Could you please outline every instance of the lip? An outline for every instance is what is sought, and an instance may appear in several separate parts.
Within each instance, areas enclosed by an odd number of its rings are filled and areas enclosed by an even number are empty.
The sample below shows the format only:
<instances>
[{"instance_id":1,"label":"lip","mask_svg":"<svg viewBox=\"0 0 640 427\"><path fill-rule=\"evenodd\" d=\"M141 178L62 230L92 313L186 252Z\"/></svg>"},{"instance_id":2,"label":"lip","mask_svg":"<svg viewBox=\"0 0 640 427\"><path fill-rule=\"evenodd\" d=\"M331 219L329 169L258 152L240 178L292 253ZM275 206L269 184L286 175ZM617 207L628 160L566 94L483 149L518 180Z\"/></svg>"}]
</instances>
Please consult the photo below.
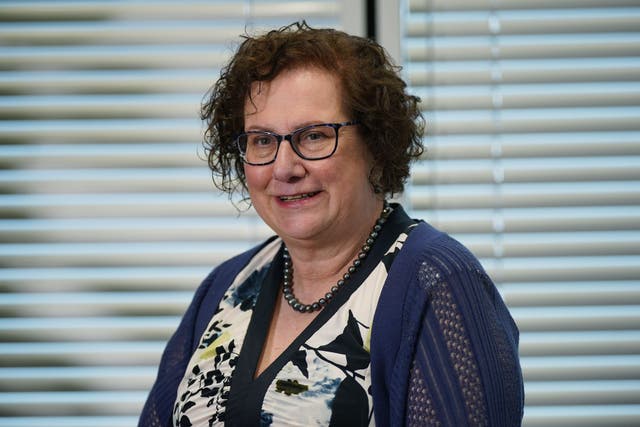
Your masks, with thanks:
<instances>
[{"instance_id":1,"label":"lip","mask_svg":"<svg viewBox=\"0 0 640 427\"><path fill-rule=\"evenodd\" d=\"M319 192L320 191L309 191L311 192L294 193L296 194L286 195L281 195L277 197L280 201L285 203L290 202L294 202L306 200L310 199L316 196Z\"/></svg>"},{"instance_id":2,"label":"lip","mask_svg":"<svg viewBox=\"0 0 640 427\"><path fill-rule=\"evenodd\" d=\"M302 207L314 202L317 198L321 191L308 191L304 192L300 192L284 194L278 195L274 197L276 201L280 206L285 207Z\"/></svg>"}]
</instances>

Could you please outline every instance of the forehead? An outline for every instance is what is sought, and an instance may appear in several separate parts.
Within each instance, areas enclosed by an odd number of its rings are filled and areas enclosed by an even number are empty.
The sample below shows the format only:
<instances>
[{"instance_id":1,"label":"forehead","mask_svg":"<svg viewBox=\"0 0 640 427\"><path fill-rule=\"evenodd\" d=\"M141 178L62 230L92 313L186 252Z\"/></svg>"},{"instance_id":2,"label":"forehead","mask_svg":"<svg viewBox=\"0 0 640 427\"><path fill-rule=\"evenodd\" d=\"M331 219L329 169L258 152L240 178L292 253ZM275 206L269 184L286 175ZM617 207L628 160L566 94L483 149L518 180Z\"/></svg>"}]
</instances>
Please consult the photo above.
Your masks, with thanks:
<instances>
[{"instance_id":1,"label":"forehead","mask_svg":"<svg viewBox=\"0 0 640 427\"><path fill-rule=\"evenodd\" d=\"M342 86L340 80L336 74L318 67L299 67L282 71L271 81L256 81L251 84L249 94L245 99L244 108L245 117L263 113L276 114L288 114L287 112L303 111L307 109L327 109L342 110Z\"/></svg>"}]
</instances>

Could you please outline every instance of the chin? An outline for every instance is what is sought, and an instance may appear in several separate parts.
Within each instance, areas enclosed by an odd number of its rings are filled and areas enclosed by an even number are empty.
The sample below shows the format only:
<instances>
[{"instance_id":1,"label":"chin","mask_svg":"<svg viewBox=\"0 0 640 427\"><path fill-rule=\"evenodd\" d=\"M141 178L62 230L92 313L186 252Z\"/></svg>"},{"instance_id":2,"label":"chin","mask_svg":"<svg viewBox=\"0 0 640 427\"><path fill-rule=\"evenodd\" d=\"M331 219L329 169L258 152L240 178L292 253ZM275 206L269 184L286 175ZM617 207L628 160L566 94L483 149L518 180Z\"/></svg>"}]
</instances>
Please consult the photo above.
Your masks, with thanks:
<instances>
[{"instance_id":1,"label":"chin","mask_svg":"<svg viewBox=\"0 0 640 427\"><path fill-rule=\"evenodd\" d=\"M322 224L309 218L300 218L288 221L284 223L281 221L285 218L281 218L277 227L273 227L277 234L283 239L310 240L315 238L327 230L326 224Z\"/></svg>"}]
</instances>

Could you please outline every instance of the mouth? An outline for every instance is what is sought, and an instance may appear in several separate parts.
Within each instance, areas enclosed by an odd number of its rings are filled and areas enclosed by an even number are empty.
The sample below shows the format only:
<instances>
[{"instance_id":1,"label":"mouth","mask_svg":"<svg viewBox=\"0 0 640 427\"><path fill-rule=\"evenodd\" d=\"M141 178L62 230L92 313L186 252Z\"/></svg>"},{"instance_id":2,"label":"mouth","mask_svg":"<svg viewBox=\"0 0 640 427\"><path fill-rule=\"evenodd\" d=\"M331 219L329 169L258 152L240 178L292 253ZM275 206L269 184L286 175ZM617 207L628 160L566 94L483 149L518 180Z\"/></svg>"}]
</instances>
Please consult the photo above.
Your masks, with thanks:
<instances>
[{"instance_id":1,"label":"mouth","mask_svg":"<svg viewBox=\"0 0 640 427\"><path fill-rule=\"evenodd\" d=\"M284 202L288 202L302 200L310 198L319 193L317 192L310 192L306 193L303 193L294 195L286 196L280 196L279 199Z\"/></svg>"}]
</instances>

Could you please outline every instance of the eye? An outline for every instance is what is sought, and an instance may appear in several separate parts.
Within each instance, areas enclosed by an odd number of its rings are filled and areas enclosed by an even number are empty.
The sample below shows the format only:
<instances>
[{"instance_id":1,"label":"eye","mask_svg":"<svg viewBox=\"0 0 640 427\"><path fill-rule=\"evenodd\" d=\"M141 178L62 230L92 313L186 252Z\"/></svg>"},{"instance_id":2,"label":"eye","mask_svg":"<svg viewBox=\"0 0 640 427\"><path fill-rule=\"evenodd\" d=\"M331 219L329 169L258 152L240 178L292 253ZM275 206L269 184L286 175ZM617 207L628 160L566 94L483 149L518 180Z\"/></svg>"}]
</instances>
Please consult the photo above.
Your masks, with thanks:
<instances>
[{"instance_id":1,"label":"eye","mask_svg":"<svg viewBox=\"0 0 640 427\"><path fill-rule=\"evenodd\" d=\"M263 134L257 133L259 134L249 134L249 142L251 146L258 147L263 147L268 146L274 143L276 139L271 135L267 134Z\"/></svg>"},{"instance_id":2,"label":"eye","mask_svg":"<svg viewBox=\"0 0 640 427\"><path fill-rule=\"evenodd\" d=\"M302 143L311 142L322 142L331 137L330 132L331 134L332 128L323 128L319 127L315 128L309 129L303 132L300 136L300 140Z\"/></svg>"}]
</instances>

